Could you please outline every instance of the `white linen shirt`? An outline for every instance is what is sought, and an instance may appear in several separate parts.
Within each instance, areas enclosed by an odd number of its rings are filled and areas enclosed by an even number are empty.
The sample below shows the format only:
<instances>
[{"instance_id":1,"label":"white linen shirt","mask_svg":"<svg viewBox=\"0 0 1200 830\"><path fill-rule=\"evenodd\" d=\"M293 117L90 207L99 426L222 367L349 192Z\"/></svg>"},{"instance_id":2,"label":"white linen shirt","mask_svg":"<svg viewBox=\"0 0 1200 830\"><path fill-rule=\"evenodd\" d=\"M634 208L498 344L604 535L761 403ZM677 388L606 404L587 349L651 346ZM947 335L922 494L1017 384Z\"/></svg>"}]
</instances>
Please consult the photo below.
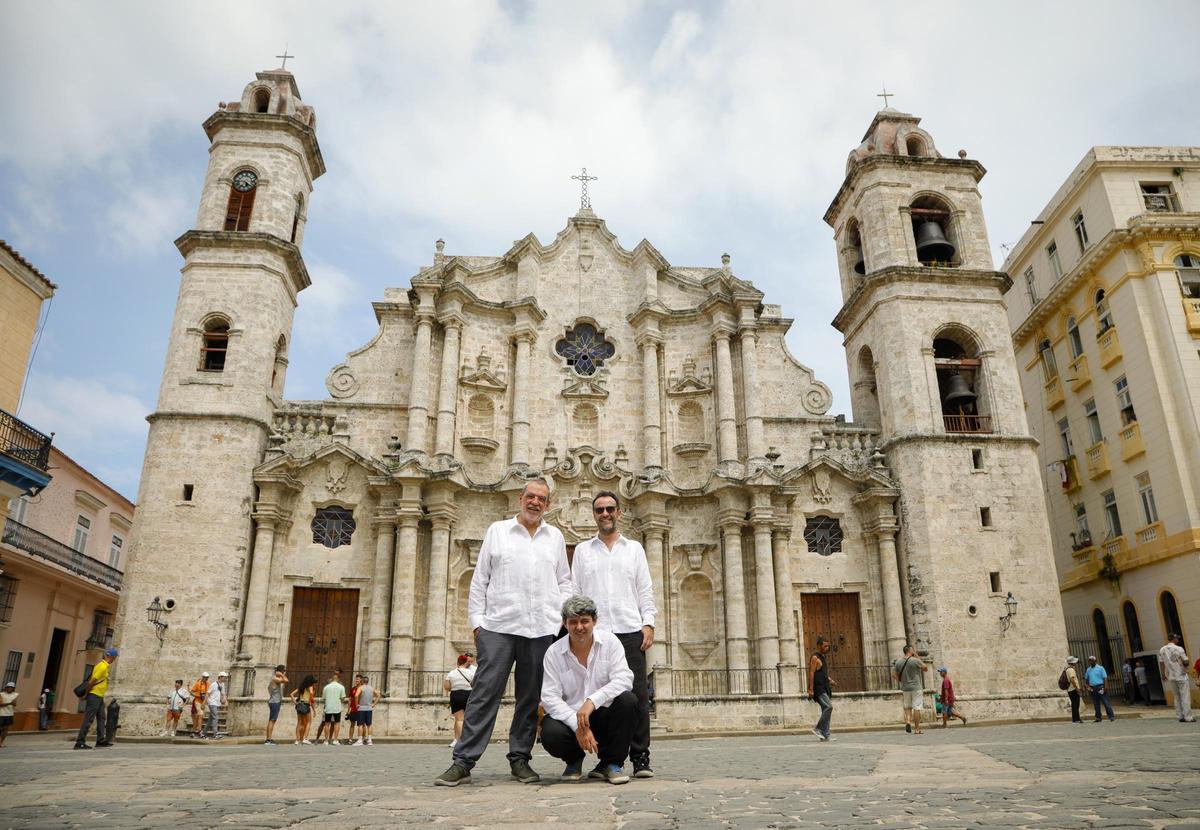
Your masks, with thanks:
<instances>
[{"instance_id":1,"label":"white linen shirt","mask_svg":"<svg viewBox=\"0 0 1200 830\"><path fill-rule=\"evenodd\" d=\"M472 629L480 627L492 632L528 637L538 637L557 634L561 626L561 606L572 595L572 584L563 535L558 529L542 521L532 536L515 518L494 522L486 532L472 577L468 602L468 617Z\"/></svg>"},{"instance_id":2,"label":"white linen shirt","mask_svg":"<svg viewBox=\"0 0 1200 830\"><path fill-rule=\"evenodd\" d=\"M628 633L640 631L643 626L655 627L656 609L653 587L644 550L640 543L621 534L610 550L597 535L576 547L572 565L572 575L575 593L590 597L597 604L596 628L616 633Z\"/></svg>"},{"instance_id":3,"label":"white linen shirt","mask_svg":"<svg viewBox=\"0 0 1200 830\"><path fill-rule=\"evenodd\" d=\"M214 682L209 688L206 699L207 706L223 706L225 703L225 685L219 682Z\"/></svg>"},{"instance_id":4,"label":"white linen shirt","mask_svg":"<svg viewBox=\"0 0 1200 830\"><path fill-rule=\"evenodd\" d=\"M1159 661L1166 666L1166 679L1170 681L1184 681L1188 679L1187 672L1188 658L1183 648L1174 643L1168 643L1159 650L1158 655Z\"/></svg>"},{"instance_id":5,"label":"white linen shirt","mask_svg":"<svg viewBox=\"0 0 1200 830\"><path fill-rule=\"evenodd\" d=\"M565 724L574 732L578 727L577 712L589 698L597 709L607 707L613 699L623 692L632 690L633 675L627 664L621 642L610 632L593 628L594 641L585 668L570 651L570 635L563 637L551 644L545 655L541 703L547 715Z\"/></svg>"}]
</instances>

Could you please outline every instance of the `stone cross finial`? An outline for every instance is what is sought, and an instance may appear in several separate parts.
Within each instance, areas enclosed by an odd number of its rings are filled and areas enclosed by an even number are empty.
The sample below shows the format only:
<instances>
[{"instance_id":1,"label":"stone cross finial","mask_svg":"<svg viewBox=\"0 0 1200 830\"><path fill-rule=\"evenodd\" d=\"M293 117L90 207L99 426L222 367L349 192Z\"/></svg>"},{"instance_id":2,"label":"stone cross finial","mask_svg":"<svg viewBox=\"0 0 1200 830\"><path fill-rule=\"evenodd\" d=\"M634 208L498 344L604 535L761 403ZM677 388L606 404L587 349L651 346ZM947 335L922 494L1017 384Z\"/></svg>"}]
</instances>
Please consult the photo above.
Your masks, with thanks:
<instances>
[{"instance_id":1,"label":"stone cross finial","mask_svg":"<svg viewBox=\"0 0 1200 830\"><path fill-rule=\"evenodd\" d=\"M889 106L888 97L893 97L895 93L888 93L886 89L886 84L884 84L882 93L879 94L875 97L882 97L884 100L884 104L885 110Z\"/></svg>"},{"instance_id":2,"label":"stone cross finial","mask_svg":"<svg viewBox=\"0 0 1200 830\"><path fill-rule=\"evenodd\" d=\"M581 175L574 175L570 178L581 182L581 209L590 209L591 205L588 190L588 182L598 180L598 177L588 175L586 167L583 167Z\"/></svg>"},{"instance_id":3,"label":"stone cross finial","mask_svg":"<svg viewBox=\"0 0 1200 830\"><path fill-rule=\"evenodd\" d=\"M288 48L286 43L285 46L284 54L275 56L276 57L282 59L281 69L286 69L286 60L290 58L294 58L296 56L288 54Z\"/></svg>"}]
</instances>

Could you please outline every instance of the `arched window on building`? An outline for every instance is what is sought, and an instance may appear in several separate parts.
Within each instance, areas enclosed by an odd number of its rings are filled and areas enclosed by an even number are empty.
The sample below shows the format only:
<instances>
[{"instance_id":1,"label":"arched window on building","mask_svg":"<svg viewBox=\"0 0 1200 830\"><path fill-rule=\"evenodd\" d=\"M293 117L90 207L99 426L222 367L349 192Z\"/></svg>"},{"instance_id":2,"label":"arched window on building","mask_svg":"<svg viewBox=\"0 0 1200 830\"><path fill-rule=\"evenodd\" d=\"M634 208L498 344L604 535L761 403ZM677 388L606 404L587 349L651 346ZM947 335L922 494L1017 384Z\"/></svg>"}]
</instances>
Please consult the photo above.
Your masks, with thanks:
<instances>
[{"instance_id":1,"label":"arched window on building","mask_svg":"<svg viewBox=\"0 0 1200 830\"><path fill-rule=\"evenodd\" d=\"M845 238L847 250L850 256L849 264L856 275L866 275L864 250L860 224L856 219L852 218L847 225Z\"/></svg>"},{"instance_id":2,"label":"arched window on building","mask_svg":"<svg viewBox=\"0 0 1200 830\"><path fill-rule=\"evenodd\" d=\"M299 221L300 221L303 209L303 197L298 193L295 198L295 204L293 220L289 242L295 243L298 230Z\"/></svg>"},{"instance_id":3,"label":"arched window on building","mask_svg":"<svg viewBox=\"0 0 1200 830\"><path fill-rule=\"evenodd\" d=\"M1114 326L1111 313L1104 289L1098 289L1094 296L1094 300L1098 326L1097 335L1098 338Z\"/></svg>"},{"instance_id":4,"label":"arched window on building","mask_svg":"<svg viewBox=\"0 0 1200 830\"><path fill-rule=\"evenodd\" d=\"M838 519L834 517L824 516L813 516L807 519L804 534L804 538L810 552L825 556L842 551L843 532Z\"/></svg>"},{"instance_id":5,"label":"arched window on building","mask_svg":"<svg viewBox=\"0 0 1200 830\"><path fill-rule=\"evenodd\" d=\"M1067 328L1068 342L1071 356L1073 360L1083 354L1083 345L1077 323L1076 317L1072 315L1067 319Z\"/></svg>"},{"instance_id":6,"label":"arched window on building","mask_svg":"<svg viewBox=\"0 0 1200 830\"><path fill-rule=\"evenodd\" d=\"M1179 645L1186 649L1182 624L1179 614L1176 599L1171 591L1165 589L1160 595L1159 600L1165 632L1178 634L1180 638Z\"/></svg>"},{"instance_id":7,"label":"arched window on building","mask_svg":"<svg viewBox=\"0 0 1200 830\"><path fill-rule=\"evenodd\" d=\"M933 343L933 357L938 384L939 398L945 431L949 433L991 433L993 429L983 382L984 378L983 365L975 336L961 326L949 326L936 334Z\"/></svg>"},{"instance_id":8,"label":"arched window on building","mask_svg":"<svg viewBox=\"0 0 1200 830\"><path fill-rule=\"evenodd\" d=\"M226 364L229 341L229 324L227 320L217 317L206 322L203 330L199 370L210 372L222 372Z\"/></svg>"},{"instance_id":9,"label":"arched window on building","mask_svg":"<svg viewBox=\"0 0 1200 830\"><path fill-rule=\"evenodd\" d=\"M1186 297L1194 299L1200 299L1200 256L1193 254L1181 254L1174 259L1182 293Z\"/></svg>"},{"instance_id":10,"label":"arched window on building","mask_svg":"<svg viewBox=\"0 0 1200 830\"><path fill-rule=\"evenodd\" d=\"M266 88L261 87L255 90L254 97L254 105L256 113L268 113L271 96L270 91Z\"/></svg>"},{"instance_id":11,"label":"arched window on building","mask_svg":"<svg viewBox=\"0 0 1200 830\"><path fill-rule=\"evenodd\" d=\"M910 134L905 140L907 155L911 157L921 157L926 155L924 143L919 136Z\"/></svg>"},{"instance_id":12,"label":"arched window on building","mask_svg":"<svg viewBox=\"0 0 1200 830\"><path fill-rule=\"evenodd\" d=\"M875 370L875 363L871 349L864 345L859 351L852 399L855 419L869 426L877 427L881 425L881 415Z\"/></svg>"},{"instance_id":13,"label":"arched window on building","mask_svg":"<svg viewBox=\"0 0 1200 830\"><path fill-rule=\"evenodd\" d=\"M249 229L251 215L255 199L257 184L257 175L253 170L244 169L239 171L233 176L224 227L224 231L245 231Z\"/></svg>"},{"instance_id":14,"label":"arched window on building","mask_svg":"<svg viewBox=\"0 0 1200 830\"><path fill-rule=\"evenodd\" d=\"M1144 647L1136 608L1131 600L1127 600L1123 603L1122 610L1130 652L1132 654L1142 651Z\"/></svg>"},{"instance_id":15,"label":"arched window on building","mask_svg":"<svg viewBox=\"0 0 1200 830\"><path fill-rule=\"evenodd\" d=\"M1093 622L1097 644L1097 659L1105 668L1108 674L1112 676L1117 667L1114 661L1106 620L1102 610L1097 608L1093 612Z\"/></svg>"},{"instance_id":16,"label":"arched window on building","mask_svg":"<svg viewBox=\"0 0 1200 830\"><path fill-rule=\"evenodd\" d=\"M331 549L350 544L356 525L352 511L347 508L335 505L318 509L315 514L311 524L313 542Z\"/></svg>"}]
</instances>

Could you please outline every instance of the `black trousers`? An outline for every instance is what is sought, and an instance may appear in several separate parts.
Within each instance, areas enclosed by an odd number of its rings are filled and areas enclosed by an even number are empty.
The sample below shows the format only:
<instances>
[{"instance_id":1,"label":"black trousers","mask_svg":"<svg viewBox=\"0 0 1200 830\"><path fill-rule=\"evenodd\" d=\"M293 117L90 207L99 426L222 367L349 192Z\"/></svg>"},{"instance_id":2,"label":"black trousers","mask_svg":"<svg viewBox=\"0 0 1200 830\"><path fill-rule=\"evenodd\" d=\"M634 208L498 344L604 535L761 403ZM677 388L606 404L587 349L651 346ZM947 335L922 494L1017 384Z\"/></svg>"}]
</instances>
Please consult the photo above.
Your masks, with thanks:
<instances>
[{"instance_id":1,"label":"black trousers","mask_svg":"<svg viewBox=\"0 0 1200 830\"><path fill-rule=\"evenodd\" d=\"M1073 722L1081 722L1080 711L1080 692L1071 689L1068 693L1071 705L1072 719Z\"/></svg>"},{"instance_id":2,"label":"black trousers","mask_svg":"<svg viewBox=\"0 0 1200 830\"><path fill-rule=\"evenodd\" d=\"M97 743L106 743L106 723L102 697L90 693L86 696L84 717L77 735L76 744L85 744L87 735L94 718L96 725Z\"/></svg>"},{"instance_id":3,"label":"black trousers","mask_svg":"<svg viewBox=\"0 0 1200 830\"><path fill-rule=\"evenodd\" d=\"M631 633L621 633L616 635L623 645L627 663L634 676L632 692L637 701L636 716L629 749L629 758L635 763L649 763L650 727L650 712L647 679L646 652L640 650L644 634L639 630Z\"/></svg>"},{"instance_id":4,"label":"black trousers","mask_svg":"<svg viewBox=\"0 0 1200 830\"><path fill-rule=\"evenodd\" d=\"M605 707L594 710L589 720L591 729L599 747L599 760L601 764L623 765L630 749L630 742L635 726L637 703L636 697L630 692L623 692ZM542 746L551 756L561 759L568 764L577 764L583 760L585 753L578 743L575 732L563 722L548 716L542 722Z\"/></svg>"}]
</instances>

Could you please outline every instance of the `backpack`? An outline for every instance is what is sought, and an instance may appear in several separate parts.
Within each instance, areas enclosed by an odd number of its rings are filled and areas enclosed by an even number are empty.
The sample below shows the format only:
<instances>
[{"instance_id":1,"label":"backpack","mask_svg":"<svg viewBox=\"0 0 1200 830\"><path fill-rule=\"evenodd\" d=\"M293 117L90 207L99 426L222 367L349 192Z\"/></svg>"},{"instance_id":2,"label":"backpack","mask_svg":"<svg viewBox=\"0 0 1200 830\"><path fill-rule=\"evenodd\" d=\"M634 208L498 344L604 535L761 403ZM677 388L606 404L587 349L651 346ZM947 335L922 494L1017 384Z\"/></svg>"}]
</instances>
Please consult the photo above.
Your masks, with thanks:
<instances>
[{"instance_id":1,"label":"backpack","mask_svg":"<svg viewBox=\"0 0 1200 830\"><path fill-rule=\"evenodd\" d=\"M1065 668L1060 675L1058 681L1058 685L1061 690L1067 690L1070 686L1066 670Z\"/></svg>"}]
</instances>

